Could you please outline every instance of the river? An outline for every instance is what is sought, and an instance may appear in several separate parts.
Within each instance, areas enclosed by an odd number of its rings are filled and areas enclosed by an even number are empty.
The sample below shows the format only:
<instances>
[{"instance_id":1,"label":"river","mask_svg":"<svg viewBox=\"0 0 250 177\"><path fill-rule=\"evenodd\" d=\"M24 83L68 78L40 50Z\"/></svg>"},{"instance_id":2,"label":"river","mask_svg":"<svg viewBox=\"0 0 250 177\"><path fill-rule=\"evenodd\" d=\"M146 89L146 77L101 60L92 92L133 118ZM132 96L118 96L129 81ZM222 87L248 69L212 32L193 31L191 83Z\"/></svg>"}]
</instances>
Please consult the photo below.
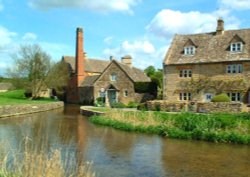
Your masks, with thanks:
<instances>
[{"instance_id":1,"label":"river","mask_svg":"<svg viewBox=\"0 0 250 177\"><path fill-rule=\"evenodd\" d=\"M87 117L80 115L78 106L67 105L64 109L60 109L51 111L4 119L0 119L0 153L9 153L9 147L18 149L22 148L23 142L26 136L33 143L36 148L42 146L49 151L53 149L62 149L62 152L69 153L73 153L83 162L88 161L93 162L93 169L98 177L159 177L163 176L170 177L250 177L250 147L246 145L220 144L197 141L178 140L165 138L155 135L151 135L121 131L108 127L98 126L90 123Z\"/></svg>"}]
</instances>

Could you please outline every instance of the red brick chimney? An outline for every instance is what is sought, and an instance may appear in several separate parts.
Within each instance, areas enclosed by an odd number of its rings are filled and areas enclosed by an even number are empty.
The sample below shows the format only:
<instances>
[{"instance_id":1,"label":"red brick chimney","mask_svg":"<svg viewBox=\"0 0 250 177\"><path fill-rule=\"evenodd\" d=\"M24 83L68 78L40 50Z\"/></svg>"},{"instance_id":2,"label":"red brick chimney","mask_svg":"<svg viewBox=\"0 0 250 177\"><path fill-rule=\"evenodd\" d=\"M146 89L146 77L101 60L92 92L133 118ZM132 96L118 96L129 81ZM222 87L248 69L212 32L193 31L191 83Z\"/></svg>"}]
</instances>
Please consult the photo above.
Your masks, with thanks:
<instances>
[{"instance_id":1,"label":"red brick chimney","mask_svg":"<svg viewBox=\"0 0 250 177\"><path fill-rule=\"evenodd\" d=\"M76 35L76 65L75 69L76 68L77 85L78 86L80 86L83 81L86 74L85 73L84 62L85 58L84 51L83 34L83 29L81 28L77 28Z\"/></svg>"}]
</instances>

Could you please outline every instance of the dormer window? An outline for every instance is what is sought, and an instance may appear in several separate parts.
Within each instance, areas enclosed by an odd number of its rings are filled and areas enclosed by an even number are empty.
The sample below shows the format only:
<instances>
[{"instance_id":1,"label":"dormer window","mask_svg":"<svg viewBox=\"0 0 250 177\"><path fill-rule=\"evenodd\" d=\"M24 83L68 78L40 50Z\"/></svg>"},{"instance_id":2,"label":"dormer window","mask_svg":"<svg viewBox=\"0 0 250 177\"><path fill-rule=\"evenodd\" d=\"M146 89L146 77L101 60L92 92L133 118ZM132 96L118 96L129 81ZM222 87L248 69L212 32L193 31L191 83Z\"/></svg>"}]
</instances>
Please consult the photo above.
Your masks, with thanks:
<instances>
[{"instance_id":1,"label":"dormer window","mask_svg":"<svg viewBox=\"0 0 250 177\"><path fill-rule=\"evenodd\" d=\"M194 55L195 53L195 46L186 46L188 47L184 47L184 55Z\"/></svg>"},{"instance_id":2,"label":"dormer window","mask_svg":"<svg viewBox=\"0 0 250 177\"><path fill-rule=\"evenodd\" d=\"M112 81L116 81L117 79L117 74L113 73L110 75L110 80Z\"/></svg>"},{"instance_id":3,"label":"dormer window","mask_svg":"<svg viewBox=\"0 0 250 177\"><path fill-rule=\"evenodd\" d=\"M243 46L242 42L237 42L235 43L231 43L230 47L230 51L233 52L241 52L243 47Z\"/></svg>"}]
</instances>

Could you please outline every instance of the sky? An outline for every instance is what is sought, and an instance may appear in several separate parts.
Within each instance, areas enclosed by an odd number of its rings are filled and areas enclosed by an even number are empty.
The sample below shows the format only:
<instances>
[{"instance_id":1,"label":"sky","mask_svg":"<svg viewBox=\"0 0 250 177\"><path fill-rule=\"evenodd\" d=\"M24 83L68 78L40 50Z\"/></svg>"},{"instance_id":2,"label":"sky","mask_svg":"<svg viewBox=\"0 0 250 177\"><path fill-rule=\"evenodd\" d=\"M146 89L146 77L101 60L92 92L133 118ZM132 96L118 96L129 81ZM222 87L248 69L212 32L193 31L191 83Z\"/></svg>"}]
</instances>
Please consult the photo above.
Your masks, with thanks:
<instances>
[{"instance_id":1,"label":"sky","mask_svg":"<svg viewBox=\"0 0 250 177\"><path fill-rule=\"evenodd\" d=\"M5 76L6 69L13 66L12 55L18 52L20 45L33 44L39 44L45 52L49 54L54 61L60 61L63 55L71 56L75 56L75 48L76 28L81 27L84 31L84 49L88 57L108 60L110 56L114 56L118 60L125 55L131 55L133 59L133 65L139 68L144 69L152 64L157 68L162 68L163 60L175 34L189 34L215 31L218 17L224 20L226 30L246 28L250 28L250 0L191 0L193 1L182 0L79 0L0 0L0 75Z\"/></svg>"}]
</instances>

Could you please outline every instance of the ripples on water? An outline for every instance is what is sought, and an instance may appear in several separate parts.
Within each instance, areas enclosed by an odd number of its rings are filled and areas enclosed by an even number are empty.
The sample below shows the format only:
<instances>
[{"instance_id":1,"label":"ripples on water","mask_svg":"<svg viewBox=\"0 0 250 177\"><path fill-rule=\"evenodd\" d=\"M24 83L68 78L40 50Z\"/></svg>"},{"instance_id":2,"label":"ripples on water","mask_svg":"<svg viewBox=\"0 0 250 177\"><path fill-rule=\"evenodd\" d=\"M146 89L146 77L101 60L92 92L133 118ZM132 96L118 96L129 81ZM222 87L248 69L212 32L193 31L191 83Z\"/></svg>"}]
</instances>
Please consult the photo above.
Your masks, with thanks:
<instances>
[{"instance_id":1,"label":"ripples on water","mask_svg":"<svg viewBox=\"0 0 250 177\"><path fill-rule=\"evenodd\" d=\"M163 138L158 136L119 131L108 127L97 126L90 123L87 118L79 115L79 106L67 106L64 110L60 109L49 112L28 115L0 120L0 154L10 153L10 146L12 153L16 151L21 152L24 148L24 138L28 137L30 148L39 151L39 148L48 153L55 149L61 149L63 153L62 157L65 161L70 159L70 163L75 165L87 161L93 162L93 169L97 175L102 177L137 176L145 176L152 177L157 176L182 177L186 176L195 177L212 177L216 176L221 177L250 177L250 147L245 145L216 144L204 142L177 140Z\"/></svg>"}]
</instances>

